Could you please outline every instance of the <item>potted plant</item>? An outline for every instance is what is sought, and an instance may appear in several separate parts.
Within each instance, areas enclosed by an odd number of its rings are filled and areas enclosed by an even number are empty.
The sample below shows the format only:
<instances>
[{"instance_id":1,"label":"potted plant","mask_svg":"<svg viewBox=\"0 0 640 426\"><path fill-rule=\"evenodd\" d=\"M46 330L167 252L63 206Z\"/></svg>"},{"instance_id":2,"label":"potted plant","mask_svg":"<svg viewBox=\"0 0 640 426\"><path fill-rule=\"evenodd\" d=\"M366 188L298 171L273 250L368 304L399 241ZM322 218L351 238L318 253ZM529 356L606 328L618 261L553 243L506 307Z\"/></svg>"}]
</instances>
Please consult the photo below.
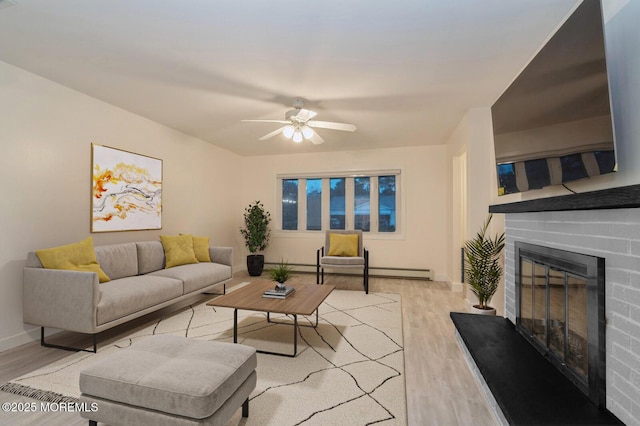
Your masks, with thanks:
<instances>
[{"instance_id":1,"label":"potted plant","mask_svg":"<svg viewBox=\"0 0 640 426\"><path fill-rule=\"evenodd\" d=\"M245 240L245 244L251 254L247 256L247 269L250 276L258 276L262 274L264 267L264 255L255 253L265 250L268 245L270 234L269 224L271 220L270 213L264 209L263 205L260 201L256 201L245 208L244 217L244 227L239 229Z\"/></svg>"},{"instance_id":2,"label":"potted plant","mask_svg":"<svg viewBox=\"0 0 640 426\"><path fill-rule=\"evenodd\" d=\"M290 277L293 270L287 263L282 260L276 267L269 270L269 274L271 279L277 282L277 288L284 288L286 282Z\"/></svg>"},{"instance_id":3,"label":"potted plant","mask_svg":"<svg viewBox=\"0 0 640 426\"><path fill-rule=\"evenodd\" d=\"M465 280L469 285L472 292L477 296L479 303L473 306L475 312L484 314L495 315L495 309L489 306L489 304L497 289L504 269L500 263L500 256L505 244L505 237L503 233L492 238L486 235L493 215L489 215L482 228L475 237L465 242L465 259L464 272Z\"/></svg>"}]
</instances>

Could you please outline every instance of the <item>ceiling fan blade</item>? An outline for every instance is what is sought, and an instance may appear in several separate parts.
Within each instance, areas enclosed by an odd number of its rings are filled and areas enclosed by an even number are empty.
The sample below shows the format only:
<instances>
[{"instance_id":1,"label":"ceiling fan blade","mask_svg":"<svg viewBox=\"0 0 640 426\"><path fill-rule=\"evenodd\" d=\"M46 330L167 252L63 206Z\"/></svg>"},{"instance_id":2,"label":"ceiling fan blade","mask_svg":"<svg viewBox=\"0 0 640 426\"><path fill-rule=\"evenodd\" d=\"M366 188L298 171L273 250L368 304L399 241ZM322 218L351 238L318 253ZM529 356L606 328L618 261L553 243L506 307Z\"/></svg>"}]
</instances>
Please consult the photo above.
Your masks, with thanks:
<instances>
[{"instance_id":1,"label":"ceiling fan blade","mask_svg":"<svg viewBox=\"0 0 640 426\"><path fill-rule=\"evenodd\" d=\"M317 132L314 131L312 135L310 137L306 138L312 142L312 143L317 145L325 142L323 138L318 135Z\"/></svg>"},{"instance_id":2,"label":"ceiling fan blade","mask_svg":"<svg viewBox=\"0 0 640 426\"><path fill-rule=\"evenodd\" d=\"M355 125L346 123L341 123L321 121L308 121L307 124L311 127L323 128L328 129L346 131L354 132L357 128Z\"/></svg>"},{"instance_id":3,"label":"ceiling fan blade","mask_svg":"<svg viewBox=\"0 0 640 426\"><path fill-rule=\"evenodd\" d=\"M317 113L316 112L305 109L299 109L296 115L295 116L297 120L302 122L306 122L317 115Z\"/></svg>"},{"instance_id":4,"label":"ceiling fan blade","mask_svg":"<svg viewBox=\"0 0 640 426\"><path fill-rule=\"evenodd\" d=\"M273 137L281 133L286 126L284 126L280 128L263 136L258 139L260 140L265 140Z\"/></svg>"},{"instance_id":5,"label":"ceiling fan blade","mask_svg":"<svg viewBox=\"0 0 640 426\"><path fill-rule=\"evenodd\" d=\"M257 119L244 119L240 121L247 122L255 122L272 123L289 124L290 122L291 121L279 120L275 120Z\"/></svg>"}]
</instances>

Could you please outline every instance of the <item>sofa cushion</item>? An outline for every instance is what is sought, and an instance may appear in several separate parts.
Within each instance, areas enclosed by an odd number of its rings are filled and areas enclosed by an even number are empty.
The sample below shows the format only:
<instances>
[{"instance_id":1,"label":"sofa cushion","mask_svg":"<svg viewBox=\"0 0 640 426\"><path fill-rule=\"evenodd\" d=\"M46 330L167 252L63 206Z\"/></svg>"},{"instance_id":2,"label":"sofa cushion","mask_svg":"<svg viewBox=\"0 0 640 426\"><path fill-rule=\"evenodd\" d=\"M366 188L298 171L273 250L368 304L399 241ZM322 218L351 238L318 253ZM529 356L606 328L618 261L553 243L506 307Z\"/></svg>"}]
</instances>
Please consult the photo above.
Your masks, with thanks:
<instances>
[{"instance_id":1,"label":"sofa cushion","mask_svg":"<svg viewBox=\"0 0 640 426\"><path fill-rule=\"evenodd\" d=\"M183 234L181 235L161 235L160 237L163 247L165 255L165 268L169 268L182 265L197 263L198 261L194 252L192 235L188 234Z\"/></svg>"},{"instance_id":2,"label":"sofa cushion","mask_svg":"<svg viewBox=\"0 0 640 426\"><path fill-rule=\"evenodd\" d=\"M135 243L123 243L121 244L108 245L95 247L96 257L101 267L108 276L113 280L125 277L134 276L138 274L138 270L137 251Z\"/></svg>"},{"instance_id":3,"label":"sofa cushion","mask_svg":"<svg viewBox=\"0 0 640 426\"><path fill-rule=\"evenodd\" d=\"M199 262L211 262L209 250L210 238L206 237L193 236L193 247L196 257Z\"/></svg>"},{"instance_id":4,"label":"sofa cushion","mask_svg":"<svg viewBox=\"0 0 640 426\"><path fill-rule=\"evenodd\" d=\"M165 277L144 275L140 276L121 278L101 285L101 295L97 310L97 324L101 325L139 311L183 295L183 284L181 280Z\"/></svg>"},{"instance_id":5,"label":"sofa cushion","mask_svg":"<svg viewBox=\"0 0 640 426\"><path fill-rule=\"evenodd\" d=\"M138 265L138 274L146 274L150 272L156 271L164 268L165 259L164 254L164 250L161 241L146 241L142 242L136 242Z\"/></svg>"},{"instance_id":6,"label":"sofa cushion","mask_svg":"<svg viewBox=\"0 0 640 426\"><path fill-rule=\"evenodd\" d=\"M93 245L92 237L89 237L80 242L69 244L48 249L36 250L36 254L44 267L50 269L72 270L97 273L101 283L106 282L110 280L109 276L102 270L96 258L96 254Z\"/></svg>"},{"instance_id":7,"label":"sofa cushion","mask_svg":"<svg viewBox=\"0 0 640 426\"><path fill-rule=\"evenodd\" d=\"M83 394L124 403L136 407L141 407L191 418L202 419L210 416L223 405L254 371L257 365L255 349L248 346L222 342L203 341L168 335L157 335L146 338L126 349L121 350L86 368L80 374L80 390Z\"/></svg>"},{"instance_id":8,"label":"sofa cushion","mask_svg":"<svg viewBox=\"0 0 640 426\"><path fill-rule=\"evenodd\" d=\"M169 269L164 269L150 273L149 276L157 276L173 278L182 280L184 284L184 295L201 289L224 280L230 279L232 274L230 266L214 263L204 263L177 266Z\"/></svg>"}]
</instances>

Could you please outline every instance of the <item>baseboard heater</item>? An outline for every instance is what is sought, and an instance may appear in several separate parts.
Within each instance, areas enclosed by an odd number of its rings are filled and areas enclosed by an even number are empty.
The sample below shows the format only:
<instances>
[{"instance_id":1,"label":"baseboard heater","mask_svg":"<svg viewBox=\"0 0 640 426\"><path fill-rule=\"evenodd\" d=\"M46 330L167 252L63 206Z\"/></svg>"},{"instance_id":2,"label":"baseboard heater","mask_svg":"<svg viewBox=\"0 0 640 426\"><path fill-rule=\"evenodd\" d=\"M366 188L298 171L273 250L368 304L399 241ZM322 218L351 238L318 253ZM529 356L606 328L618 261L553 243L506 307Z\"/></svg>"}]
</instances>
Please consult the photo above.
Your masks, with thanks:
<instances>
[{"instance_id":1,"label":"baseboard heater","mask_svg":"<svg viewBox=\"0 0 640 426\"><path fill-rule=\"evenodd\" d=\"M396 268L386 267L375 267L369 266L369 277L375 277L398 278L412 279L433 280L433 271L429 269ZM289 266L293 267L295 273L316 273L316 264L301 264L289 263ZM334 270L327 268L324 273L340 275L362 275L362 271L355 270ZM278 265L280 262L265 262L265 271Z\"/></svg>"}]
</instances>

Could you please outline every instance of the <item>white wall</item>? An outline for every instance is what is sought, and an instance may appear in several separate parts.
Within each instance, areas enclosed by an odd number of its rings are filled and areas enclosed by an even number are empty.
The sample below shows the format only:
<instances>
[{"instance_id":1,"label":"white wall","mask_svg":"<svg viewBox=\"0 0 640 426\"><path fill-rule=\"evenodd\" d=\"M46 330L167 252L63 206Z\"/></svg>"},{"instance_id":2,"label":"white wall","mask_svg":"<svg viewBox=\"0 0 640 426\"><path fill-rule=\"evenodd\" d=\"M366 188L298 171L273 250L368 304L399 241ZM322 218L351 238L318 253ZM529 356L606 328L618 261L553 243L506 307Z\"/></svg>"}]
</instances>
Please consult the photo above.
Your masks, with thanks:
<instances>
[{"instance_id":1,"label":"white wall","mask_svg":"<svg viewBox=\"0 0 640 426\"><path fill-rule=\"evenodd\" d=\"M256 200L261 200L277 221L277 187L276 174L287 173L322 172L364 170L401 169L401 210L402 230L397 238L368 234L364 237L365 243L370 252L371 267L428 268L434 270L436 280L446 277L446 255L443 249L446 239L447 207L445 203L447 190L446 175L445 147L441 145L409 148L355 151L312 154L299 154L253 157L246 158L243 164L243 193L245 206ZM316 250L324 243L324 234L320 232L282 233L275 232L265 254L266 261L277 261L283 258L292 263L315 264Z\"/></svg>"},{"instance_id":2,"label":"white wall","mask_svg":"<svg viewBox=\"0 0 640 426\"><path fill-rule=\"evenodd\" d=\"M466 231L466 208L467 170L467 146L470 141L469 116L465 115L447 142L447 163L450 168L449 173L451 177L449 183L447 204L451 208L450 220L447 227L447 271L448 279L455 291L466 291L461 279L462 269L460 259L460 250L467 238Z\"/></svg>"},{"instance_id":3,"label":"white wall","mask_svg":"<svg viewBox=\"0 0 640 426\"><path fill-rule=\"evenodd\" d=\"M22 323L22 270L28 251L79 241L90 235L91 142L163 159L163 229L159 231L141 231L92 234L96 245L139 240L156 240L159 234L186 232L211 236L213 242L219 245L235 244L235 225L241 204L237 197L237 189L230 185L229 176L237 176L242 159L234 154L4 63L0 61L0 140L3 146L0 161L0 178L3 183L2 207L0 211L0 227L2 238L0 249L0 351L31 340L25 332L34 328ZM240 250L236 250L237 260L241 257Z\"/></svg>"},{"instance_id":4,"label":"white wall","mask_svg":"<svg viewBox=\"0 0 640 426\"><path fill-rule=\"evenodd\" d=\"M448 272L453 284L459 282L460 272L460 249L466 240L472 238L479 230L487 218L489 206L497 201L495 159L493 147L493 135L490 108L475 108L468 111L464 118L447 142L447 160L450 165L451 174L460 167L460 156L464 154L466 169L466 184L456 183L456 177L452 175L449 201L452 219L448 236L449 246L447 252L449 257ZM500 285L491 302L500 316L504 314L504 285ZM496 234L504 230L504 219L499 215L493 218L489 234ZM478 302L474 295L465 288L465 294L470 305ZM460 200L458 196L462 187L465 192L465 201Z\"/></svg>"}]
</instances>

